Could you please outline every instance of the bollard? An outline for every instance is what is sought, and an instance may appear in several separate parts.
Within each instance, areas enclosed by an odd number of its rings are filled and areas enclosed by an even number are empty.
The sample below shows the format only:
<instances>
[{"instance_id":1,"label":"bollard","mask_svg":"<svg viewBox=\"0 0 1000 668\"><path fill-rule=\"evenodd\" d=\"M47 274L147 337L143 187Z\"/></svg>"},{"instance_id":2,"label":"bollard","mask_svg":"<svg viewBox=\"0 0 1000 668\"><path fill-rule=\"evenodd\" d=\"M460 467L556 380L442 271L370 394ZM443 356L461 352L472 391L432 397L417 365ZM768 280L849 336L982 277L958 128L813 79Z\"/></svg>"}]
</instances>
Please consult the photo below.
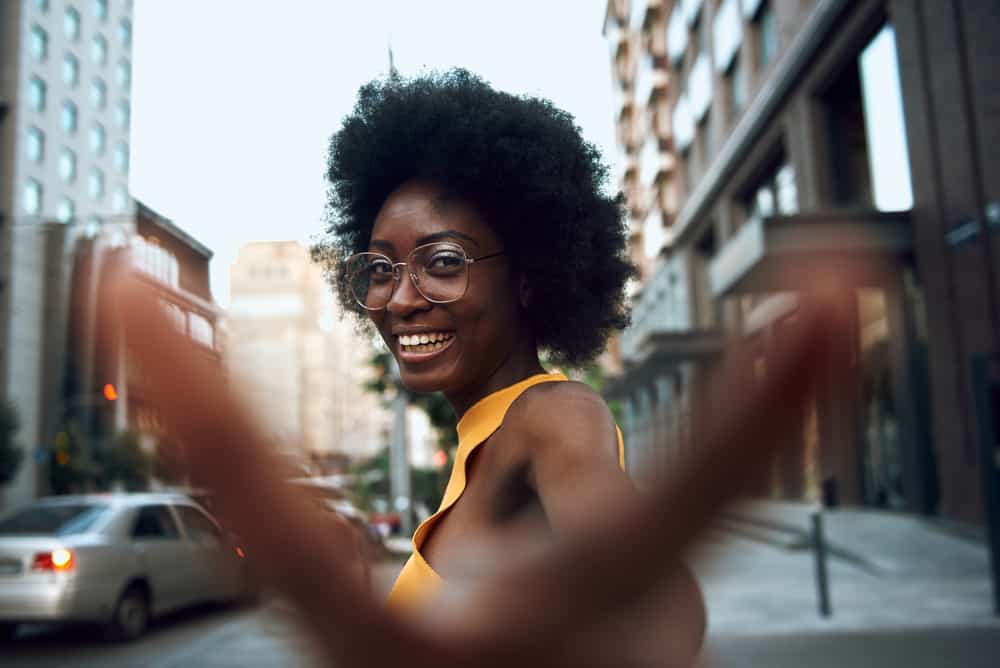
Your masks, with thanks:
<instances>
[{"instance_id":1,"label":"bollard","mask_svg":"<svg viewBox=\"0 0 1000 668\"><path fill-rule=\"evenodd\" d=\"M812 535L812 542L814 551L819 613L824 618L830 617L832 613L829 592L829 587L827 565L827 553L823 529L823 518L820 510L815 510L811 513Z\"/></svg>"}]
</instances>

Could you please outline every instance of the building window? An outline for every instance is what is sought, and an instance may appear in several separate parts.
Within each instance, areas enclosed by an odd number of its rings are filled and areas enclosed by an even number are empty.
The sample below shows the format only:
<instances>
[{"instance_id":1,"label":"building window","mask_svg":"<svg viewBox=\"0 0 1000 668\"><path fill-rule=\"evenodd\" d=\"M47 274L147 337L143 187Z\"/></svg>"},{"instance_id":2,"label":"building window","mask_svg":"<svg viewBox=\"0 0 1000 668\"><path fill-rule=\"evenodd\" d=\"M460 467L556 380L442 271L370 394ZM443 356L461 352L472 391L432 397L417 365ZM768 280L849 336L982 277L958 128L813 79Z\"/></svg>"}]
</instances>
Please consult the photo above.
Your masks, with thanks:
<instances>
[{"instance_id":1,"label":"building window","mask_svg":"<svg viewBox=\"0 0 1000 668\"><path fill-rule=\"evenodd\" d=\"M38 25L32 27L29 39L29 49L32 57L39 61L43 61L47 58L48 50L48 36L46 31Z\"/></svg>"},{"instance_id":2,"label":"building window","mask_svg":"<svg viewBox=\"0 0 1000 668\"><path fill-rule=\"evenodd\" d=\"M756 49L757 53L758 67L761 70L765 69L776 57L778 49L779 39L776 19L770 1L763 2L755 21L755 29L757 40Z\"/></svg>"},{"instance_id":3,"label":"building window","mask_svg":"<svg viewBox=\"0 0 1000 668\"><path fill-rule=\"evenodd\" d=\"M89 136L89 142L91 151L96 155L101 155L104 153L106 145L106 133L103 126L95 123L90 129Z\"/></svg>"},{"instance_id":4,"label":"building window","mask_svg":"<svg viewBox=\"0 0 1000 668\"><path fill-rule=\"evenodd\" d=\"M23 207L26 213L30 215L36 215L41 212L43 192L42 185L37 181L30 179L26 182L23 194Z\"/></svg>"},{"instance_id":5,"label":"building window","mask_svg":"<svg viewBox=\"0 0 1000 668\"><path fill-rule=\"evenodd\" d=\"M776 215L791 215L799 212L796 177L794 166L780 158L775 167L765 173L756 186L750 189L745 200L745 208L748 219L758 219L770 217Z\"/></svg>"},{"instance_id":6,"label":"building window","mask_svg":"<svg viewBox=\"0 0 1000 668\"><path fill-rule=\"evenodd\" d=\"M29 82L28 89L28 99L30 108L34 111L39 112L44 112L46 105L46 85L44 81L36 76L32 76Z\"/></svg>"},{"instance_id":7,"label":"building window","mask_svg":"<svg viewBox=\"0 0 1000 668\"><path fill-rule=\"evenodd\" d=\"M79 61L73 54L68 53L64 55L63 64L63 79L66 84L73 87L77 86L79 81Z\"/></svg>"},{"instance_id":8,"label":"building window","mask_svg":"<svg viewBox=\"0 0 1000 668\"><path fill-rule=\"evenodd\" d=\"M745 78L740 57L736 55L730 68L726 75L726 81L728 85L728 94L730 105L730 119L734 119L741 113L745 106L746 102L746 87Z\"/></svg>"},{"instance_id":9,"label":"building window","mask_svg":"<svg viewBox=\"0 0 1000 668\"><path fill-rule=\"evenodd\" d=\"M879 210L906 210L912 207L913 199L903 104L900 86L894 31L891 25L886 25L862 50L854 67L848 67L824 94L830 134L829 140L831 201L835 206L856 207L873 207Z\"/></svg>"},{"instance_id":10,"label":"building window","mask_svg":"<svg viewBox=\"0 0 1000 668\"><path fill-rule=\"evenodd\" d=\"M106 39L101 35L95 35L91 44L91 57L94 63L101 65L106 64L107 60L108 47Z\"/></svg>"},{"instance_id":11,"label":"building window","mask_svg":"<svg viewBox=\"0 0 1000 668\"><path fill-rule=\"evenodd\" d=\"M128 201L128 196L124 187L120 186L114 190L112 197L112 207L114 212L119 213L125 211Z\"/></svg>"},{"instance_id":12,"label":"building window","mask_svg":"<svg viewBox=\"0 0 1000 668\"><path fill-rule=\"evenodd\" d=\"M135 266L151 276L172 287L177 287L179 283L179 276L178 261L174 255L159 245L158 241L154 238L147 239L140 237L133 242L133 259Z\"/></svg>"},{"instance_id":13,"label":"building window","mask_svg":"<svg viewBox=\"0 0 1000 668\"><path fill-rule=\"evenodd\" d=\"M129 166L129 148L127 144L123 142L119 142L114 148L113 157L113 163L116 170L122 174L127 174Z\"/></svg>"},{"instance_id":14,"label":"building window","mask_svg":"<svg viewBox=\"0 0 1000 668\"><path fill-rule=\"evenodd\" d=\"M129 125L130 117L130 111L128 102L124 101L120 101L115 107L114 116L115 125L120 129L127 130Z\"/></svg>"},{"instance_id":15,"label":"building window","mask_svg":"<svg viewBox=\"0 0 1000 668\"><path fill-rule=\"evenodd\" d=\"M108 0L94 0L93 9L95 17L100 20L106 20L108 16Z\"/></svg>"},{"instance_id":16,"label":"building window","mask_svg":"<svg viewBox=\"0 0 1000 668\"><path fill-rule=\"evenodd\" d=\"M104 174L98 169L95 168L91 170L88 180L88 193L92 199L99 200L103 198L105 190Z\"/></svg>"},{"instance_id":17,"label":"building window","mask_svg":"<svg viewBox=\"0 0 1000 668\"><path fill-rule=\"evenodd\" d=\"M69 183L75 180L77 172L77 161L75 153L69 149L65 148L60 151L58 166L59 174L63 181Z\"/></svg>"},{"instance_id":18,"label":"building window","mask_svg":"<svg viewBox=\"0 0 1000 668\"><path fill-rule=\"evenodd\" d=\"M899 72L894 28L890 25L883 28L862 52L859 61L870 173L872 181L873 203L877 209L885 211L909 210L913 206L913 198L903 104Z\"/></svg>"},{"instance_id":19,"label":"building window","mask_svg":"<svg viewBox=\"0 0 1000 668\"><path fill-rule=\"evenodd\" d=\"M27 132L26 141L26 155L29 160L36 163L42 162L44 158L44 151L45 137L43 132L39 129L34 127L30 127Z\"/></svg>"},{"instance_id":20,"label":"building window","mask_svg":"<svg viewBox=\"0 0 1000 668\"><path fill-rule=\"evenodd\" d=\"M87 237L92 239L96 237L100 230L102 222L101 218L96 216L90 216L86 219L85 228L85 233Z\"/></svg>"},{"instance_id":21,"label":"building window","mask_svg":"<svg viewBox=\"0 0 1000 668\"><path fill-rule=\"evenodd\" d=\"M189 328L189 334L192 340L210 348L214 346L214 331L211 322L203 316L194 313L190 313L188 318Z\"/></svg>"},{"instance_id":22,"label":"building window","mask_svg":"<svg viewBox=\"0 0 1000 668\"><path fill-rule=\"evenodd\" d=\"M117 81L119 87L124 88L129 88L131 83L131 73L130 62L123 60L118 62L116 69Z\"/></svg>"},{"instance_id":23,"label":"building window","mask_svg":"<svg viewBox=\"0 0 1000 668\"><path fill-rule=\"evenodd\" d=\"M73 219L75 212L75 205L73 201L67 197L61 197L57 205L56 214L57 220L61 223L68 223Z\"/></svg>"},{"instance_id":24,"label":"building window","mask_svg":"<svg viewBox=\"0 0 1000 668\"><path fill-rule=\"evenodd\" d=\"M794 167L790 163L786 163L780 167L775 176L775 199L780 213L787 215L796 213L799 209L797 191L797 187Z\"/></svg>"},{"instance_id":25,"label":"building window","mask_svg":"<svg viewBox=\"0 0 1000 668\"><path fill-rule=\"evenodd\" d=\"M119 24L119 40L123 46L130 47L132 40L132 25L130 20L126 19L122 19Z\"/></svg>"},{"instance_id":26,"label":"building window","mask_svg":"<svg viewBox=\"0 0 1000 668\"><path fill-rule=\"evenodd\" d=\"M65 13L63 22L65 35L72 40L78 39L80 32L80 13L73 7L68 7Z\"/></svg>"},{"instance_id":27,"label":"building window","mask_svg":"<svg viewBox=\"0 0 1000 668\"><path fill-rule=\"evenodd\" d=\"M103 109L106 107L107 99L107 88L103 81L96 79L91 83L90 96L91 104L96 109Z\"/></svg>"},{"instance_id":28,"label":"building window","mask_svg":"<svg viewBox=\"0 0 1000 668\"><path fill-rule=\"evenodd\" d=\"M75 134L78 127L78 113L76 105L70 101L65 101L62 107L61 119L63 130L69 134Z\"/></svg>"}]
</instances>

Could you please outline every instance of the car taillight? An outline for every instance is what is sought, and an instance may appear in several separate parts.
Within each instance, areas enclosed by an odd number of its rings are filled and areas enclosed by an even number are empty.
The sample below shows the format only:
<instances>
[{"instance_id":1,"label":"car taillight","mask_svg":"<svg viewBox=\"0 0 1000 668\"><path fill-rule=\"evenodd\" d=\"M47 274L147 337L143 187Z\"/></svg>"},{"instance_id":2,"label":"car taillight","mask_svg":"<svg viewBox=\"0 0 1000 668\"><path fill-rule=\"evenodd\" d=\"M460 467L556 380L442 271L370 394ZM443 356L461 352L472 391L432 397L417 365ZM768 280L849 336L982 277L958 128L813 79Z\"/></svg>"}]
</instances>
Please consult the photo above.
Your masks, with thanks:
<instances>
[{"instance_id":1,"label":"car taillight","mask_svg":"<svg viewBox=\"0 0 1000 668\"><path fill-rule=\"evenodd\" d=\"M38 553L35 555L32 566L32 570L36 570L60 572L68 571L73 569L75 565L73 554L69 549L59 548L50 552Z\"/></svg>"}]
</instances>

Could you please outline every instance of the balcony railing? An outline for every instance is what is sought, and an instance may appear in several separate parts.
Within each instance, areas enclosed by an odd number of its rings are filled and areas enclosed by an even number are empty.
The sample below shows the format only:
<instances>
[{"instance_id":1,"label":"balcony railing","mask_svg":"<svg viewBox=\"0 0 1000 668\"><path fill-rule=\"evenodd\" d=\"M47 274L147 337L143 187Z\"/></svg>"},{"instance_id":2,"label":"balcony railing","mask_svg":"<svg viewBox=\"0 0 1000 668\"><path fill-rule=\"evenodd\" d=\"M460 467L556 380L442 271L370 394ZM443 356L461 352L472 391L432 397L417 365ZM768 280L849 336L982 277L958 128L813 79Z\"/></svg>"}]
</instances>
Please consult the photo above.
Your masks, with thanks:
<instances>
[{"instance_id":1,"label":"balcony railing","mask_svg":"<svg viewBox=\"0 0 1000 668\"><path fill-rule=\"evenodd\" d=\"M627 361L637 359L642 342L654 334L665 332L685 332L691 329L692 325L686 276L680 256L675 256L666 260L655 272L647 283L642 287L632 308L632 322L621 335L621 349L623 360Z\"/></svg>"}]
</instances>

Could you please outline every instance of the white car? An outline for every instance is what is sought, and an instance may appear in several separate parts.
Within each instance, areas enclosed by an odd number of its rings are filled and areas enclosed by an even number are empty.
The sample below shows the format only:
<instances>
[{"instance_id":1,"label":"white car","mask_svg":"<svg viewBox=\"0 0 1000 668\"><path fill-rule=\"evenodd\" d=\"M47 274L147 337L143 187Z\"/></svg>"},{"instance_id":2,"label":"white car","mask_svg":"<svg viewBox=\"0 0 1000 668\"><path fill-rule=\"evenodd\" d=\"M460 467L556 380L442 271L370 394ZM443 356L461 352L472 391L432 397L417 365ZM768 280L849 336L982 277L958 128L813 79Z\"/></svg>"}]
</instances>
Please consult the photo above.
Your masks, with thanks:
<instances>
[{"instance_id":1,"label":"white car","mask_svg":"<svg viewBox=\"0 0 1000 668\"><path fill-rule=\"evenodd\" d=\"M214 519L202 507L183 495L166 493L61 496L45 498L0 516L0 636L14 637L18 623L101 622L113 637L127 641L143 634L151 617L200 602L234 600L245 592L246 580L242 549L230 541Z\"/></svg>"}]
</instances>

